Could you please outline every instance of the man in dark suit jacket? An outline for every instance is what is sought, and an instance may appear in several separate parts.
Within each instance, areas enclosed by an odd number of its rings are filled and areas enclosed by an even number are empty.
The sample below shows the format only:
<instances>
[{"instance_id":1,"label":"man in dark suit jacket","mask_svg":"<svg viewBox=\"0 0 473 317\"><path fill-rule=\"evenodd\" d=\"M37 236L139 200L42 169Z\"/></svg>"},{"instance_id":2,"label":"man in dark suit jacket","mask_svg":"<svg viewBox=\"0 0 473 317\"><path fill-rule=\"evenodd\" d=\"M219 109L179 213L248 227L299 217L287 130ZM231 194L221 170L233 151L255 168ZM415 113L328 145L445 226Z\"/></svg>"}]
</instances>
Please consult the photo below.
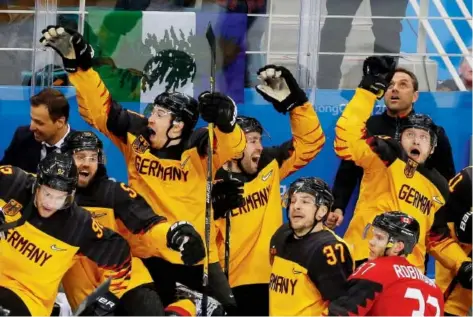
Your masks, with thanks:
<instances>
[{"instance_id":1,"label":"man in dark suit jacket","mask_svg":"<svg viewBox=\"0 0 473 317\"><path fill-rule=\"evenodd\" d=\"M385 94L384 99L387 109L383 114L371 116L366 123L367 130L370 135L383 135L395 138L399 137L399 117L404 117L414 112L413 103L417 101L418 97L418 81L416 76L408 70L401 68L397 68L390 86ZM332 228L341 224L345 211L355 187L360 184L363 174L363 169L355 165L354 161L342 160L337 172L333 188L333 192L335 200L333 210L329 215L327 219L327 225ZM455 176L455 171L451 145L443 127L438 127L438 139L437 146L434 153L428 159L425 163L434 168L448 180Z\"/></svg>"},{"instance_id":2,"label":"man in dark suit jacket","mask_svg":"<svg viewBox=\"0 0 473 317\"><path fill-rule=\"evenodd\" d=\"M31 109L30 111L31 121L29 126L21 126L16 130L12 140L0 162L0 165L11 165L19 167L28 172L36 173L38 163L48 154L53 151L60 152L60 148L66 135L71 131L68 122L70 107L66 98L60 91L53 89L47 88L30 98Z\"/></svg>"}]
</instances>

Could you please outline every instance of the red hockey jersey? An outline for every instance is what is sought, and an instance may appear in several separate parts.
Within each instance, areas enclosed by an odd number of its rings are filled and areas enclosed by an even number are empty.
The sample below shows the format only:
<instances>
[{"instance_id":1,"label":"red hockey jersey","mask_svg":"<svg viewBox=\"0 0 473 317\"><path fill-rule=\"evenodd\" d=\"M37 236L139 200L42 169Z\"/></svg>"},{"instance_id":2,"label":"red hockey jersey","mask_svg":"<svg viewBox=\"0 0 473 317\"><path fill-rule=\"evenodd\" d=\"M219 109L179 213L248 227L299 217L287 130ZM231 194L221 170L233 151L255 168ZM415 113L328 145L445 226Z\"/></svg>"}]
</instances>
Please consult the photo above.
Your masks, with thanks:
<instances>
[{"instance_id":1,"label":"red hockey jersey","mask_svg":"<svg viewBox=\"0 0 473 317\"><path fill-rule=\"evenodd\" d=\"M330 316L402 316L444 316L444 302L442 292L435 282L427 277L418 269L407 261L405 257L395 256L386 256L364 263L351 275L348 281L347 294L330 303L328 310Z\"/></svg>"}]
</instances>

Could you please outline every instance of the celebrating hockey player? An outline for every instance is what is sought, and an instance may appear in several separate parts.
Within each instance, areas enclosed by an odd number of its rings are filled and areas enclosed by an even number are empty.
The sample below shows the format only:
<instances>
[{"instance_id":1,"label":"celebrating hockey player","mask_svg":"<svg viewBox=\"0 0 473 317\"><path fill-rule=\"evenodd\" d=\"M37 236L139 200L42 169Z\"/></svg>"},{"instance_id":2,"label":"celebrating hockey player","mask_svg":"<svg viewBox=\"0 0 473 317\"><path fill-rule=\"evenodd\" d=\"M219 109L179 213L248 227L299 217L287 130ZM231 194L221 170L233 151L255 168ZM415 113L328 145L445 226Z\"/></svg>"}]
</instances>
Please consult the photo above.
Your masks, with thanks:
<instances>
[{"instance_id":1,"label":"celebrating hockey player","mask_svg":"<svg viewBox=\"0 0 473 317\"><path fill-rule=\"evenodd\" d=\"M66 137L62 150L72 155L78 169L79 178L76 194L76 203L91 212L93 218L102 225L121 234L131 243L133 255L138 255L142 257L158 256L167 257L162 253L168 253L167 246L180 252L182 241L186 240L182 247L181 257L184 263L191 266L204 258L204 246L201 237L188 222L183 221L170 225L163 216L158 216L138 193L123 183L119 183L109 179L106 173L104 163L105 157L101 140L92 132L73 131ZM145 315L150 316L163 315L164 311L160 299L153 286L151 276L140 259L134 256L132 260L132 270L130 282L127 290L120 299L111 299L116 306L115 315ZM75 310L78 304L102 282L98 266L86 258L81 258L67 273L63 279L62 283L71 306ZM100 309L100 307L91 307L89 313L95 309Z\"/></svg>"},{"instance_id":2,"label":"celebrating hockey player","mask_svg":"<svg viewBox=\"0 0 473 317\"><path fill-rule=\"evenodd\" d=\"M36 177L12 166L0 166L0 200L2 225L14 225L18 221L17 226L8 230L0 242L0 306L10 311L11 316L49 316L52 311L59 285L64 274L73 265L76 254L85 256L102 268L105 278L112 277L110 290L97 301L104 311L111 311L107 298L119 297L126 291L130 280L131 264L130 250L126 241L118 234L102 226L92 218L89 213L74 203L74 198L78 177L77 169L71 156L64 154L52 153L39 163Z\"/></svg>"},{"instance_id":3,"label":"celebrating hockey player","mask_svg":"<svg viewBox=\"0 0 473 317\"><path fill-rule=\"evenodd\" d=\"M290 185L287 196L287 209L289 225L283 225L274 235L271 240L270 259L272 266L269 285L270 316L319 316L327 307L327 301L332 301L344 294L346 281L353 271L354 264L347 244L333 232L326 228L323 224L333 203L333 196L328 185L321 179L314 177L299 178Z\"/></svg>"},{"instance_id":4,"label":"celebrating hockey player","mask_svg":"<svg viewBox=\"0 0 473 317\"><path fill-rule=\"evenodd\" d=\"M330 303L328 310L329 316L443 316L444 306L443 296L439 287L406 259L406 255L412 252L417 242L421 231L419 223L413 217L401 212L387 212L375 217L372 223L366 227L363 238L368 241L369 253L369 261L362 264L349 278L346 295L340 297Z\"/></svg>"},{"instance_id":5,"label":"celebrating hockey player","mask_svg":"<svg viewBox=\"0 0 473 317\"><path fill-rule=\"evenodd\" d=\"M400 125L400 136L399 140L384 136L373 136L367 135L365 124L373 109L376 99L382 98L392 79L396 64L392 57L371 56L364 61L362 80L353 98L346 107L336 125L336 137L334 143L335 152L339 157L353 161L364 169L364 175L360 189L369 199L358 201L353 217L344 236L346 241L354 246L354 257L358 265L368 258L369 248L361 243L363 228L385 210L401 210L413 217L420 223L420 239L407 259L423 272L424 268L425 253L428 251L445 266L457 272L465 261L470 261L459 245L450 236L443 217L436 217L437 211L445 203L448 196L448 184L438 171L424 164L427 158L434 152L437 140L436 127L429 117L421 114L415 114L402 118Z\"/></svg>"},{"instance_id":6,"label":"celebrating hockey player","mask_svg":"<svg viewBox=\"0 0 473 317\"><path fill-rule=\"evenodd\" d=\"M268 247L271 237L283 223L281 210L280 181L309 163L321 150L326 140L318 118L304 91L300 88L292 74L285 67L268 65L258 71L258 75L262 83L255 88L266 100L272 103L275 110L283 114L289 113L293 138L277 147L263 148L262 143L263 128L257 119L243 116L237 117L237 123L245 133L247 141L243 157L226 164L216 174L216 180L224 180L214 185L213 196L214 216L217 220L223 242L226 236L226 215L229 211L229 220L232 228L229 243L229 282L238 305L238 315L249 315L268 316L268 284L271 268L269 261ZM225 243L221 243L221 250ZM236 195L240 189L240 195Z\"/></svg>"},{"instance_id":7,"label":"celebrating hockey player","mask_svg":"<svg viewBox=\"0 0 473 317\"><path fill-rule=\"evenodd\" d=\"M456 237L465 253L469 253L471 258L472 242L472 166L468 166L450 180L449 185L450 195L446 203L438 212L444 212L447 219L452 236ZM442 264L437 261L435 269L435 280L444 293L445 303L445 315L466 316L471 308L472 304L472 265L471 260L462 264L463 268L460 269L458 273L454 271L446 269Z\"/></svg>"},{"instance_id":8,"label":"celebrating hockey player","mask_svg":"<svg viewBox=\"0 0 473 317\"><path fill-rule=\"evenodd\" d=\"M127 163L129 183L132 188L141 194L154 210L158 210L171 222L183 220L191 223L201 236L205 236L205 215L207 156L204 149L206 142L191 143L189 140L200 113L204 120L214 124L215 140L210 140L216 144L212 158L214 170L218 169L227 161L241 156L246 142L243 131L235 124L237 112L235 103L228 97L219 93L203 93L199 98L199 103L191 97L177 92L164 92L156 97L153 110L149 119L123 108L117 103L113 101L109 92L96 72L91 68L92 58L92 49L77 32L57 26L44 29L41 43L56 50L63 60L65 70L69 72L69 79L76 89L80 115L91 125L109 137L122 152ZM152 257L145 261L165 306L174 301L176 279L185 284L197 288L202 285L203 265L192 267L183 266L178 253L172 263L160 258ZM230 310L235 308L235 301L218 261L215 228L212 224L210 235L209 277L211 294Z\"/></svg>"}]
</instances>

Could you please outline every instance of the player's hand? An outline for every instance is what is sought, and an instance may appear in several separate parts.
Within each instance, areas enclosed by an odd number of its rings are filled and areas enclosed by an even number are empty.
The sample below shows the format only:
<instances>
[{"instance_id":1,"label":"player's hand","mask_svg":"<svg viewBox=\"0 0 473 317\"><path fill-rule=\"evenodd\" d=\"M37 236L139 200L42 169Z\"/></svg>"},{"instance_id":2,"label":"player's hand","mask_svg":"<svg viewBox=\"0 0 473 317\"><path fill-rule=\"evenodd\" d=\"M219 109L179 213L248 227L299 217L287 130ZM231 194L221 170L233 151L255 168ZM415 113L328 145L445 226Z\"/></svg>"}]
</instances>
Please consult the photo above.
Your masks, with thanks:
<instances>
[{"instance_id":1,"label":"player's hand","mask_svg":"<svg viewBox=\"0 0 473 317\"><path fill-rule=\"evenodd\" d=\"M186 221L180 221L173 224L170 228L167 233L167 246L172 249L181 253L181 259L185 265L193 265L197 263L205 257L205 249L203 241L200 235L190 223Z\"/></svg>"},{"instance_id":2,"label":"player's hand","mask_svg":"<svg viewBox=\"0 0 473 317\"><path fill-rule=\"evenodd\" d=\"M394 75L397 64L396 60L390 56L371 56L366 58L363 64L363 76L361 81L359 87L367 90L375 94L379 100L382 98L387 90Z\"/></svg>"},{"instance_id":3,"label":"player's hand","mask_svg":"<svg viewBox=\"0 0 473 317\"><path fill-rule=\"evenodd\" d=\"M242 207L245 203L245 200L243 196L244 191L243 186L245 184L237 179L229 179L227 180L221 180L216 182L212 187L212 205L214 213L214 220L221 218L225 218L226 213L236 208Z\"/></svg>"},{"instance_id":4,"label":"player's hand","mask_svg":"<svg viewBox=\"0 0 473 317\"><path fill-rule=\"evenodd\" d=\"M460 284L463 288L472 290L472 264L471 260L463 262L457 274L457 277Z\"/></svg>"},{"instance_id":5,"label":"player's hand","mask_svg":"<svg viewBox=\"0 0 473 317\"><path fill-rule=\"evenodd\" d=\"M290 71L286 67L271 65L267 65L257 71L258 77L262 84L256 86L256 91L267 101L273 104L274 108L279 112L284 114L296 107L304 104L308 99L304 91L300 87Z\"/></svg>"},{"instance_id":6,"label":"player's hand","mask_svg":"<svg viewBox=\"0 0 473 317\"><path fill-rule=\"evenodd\" d=\"M92 312L87 313L87 315L100 316L108 316L113 315L113 312L116 308L118 304L119 300L113 293L109 292L104 295L97 298L94 304L91 305L91 308ZM86 310L89 311L89 309Z\"/></svg>"},{"instance_id":7,"label":"player's hand","mask_svg":"<svg viewBox=\"0 0 473 317\"><path fill-rule=\"evenodd\" d=\"M334 212L329 212L329 213L325 222L325 225L331 229L333 229L341 225L343 221L344 218L343 213L341 209L338 208L333 211Z\"/></svg>"},{"instance_id":8,"label":"player's hand","mask_svg":"<svg viewBox=\"0 0 473 317\"><path fill-rule=\"evenodd\" d=\"M229 97L221 93L215 92L216 93L205 92L200 95L198 99L199 105L199 111L203 120L209 123L214 123L222 132L227 133L232 132L235 126L236 122L237 112L237 108L235 102Z\"/></svg>"},{"instance_id":9,"label":"player's hand","mask_svg":"<svg viewBox=\"0 0 473 317\"><path fill-rule=\"evenodd\" d=\"M466 212L459 218L455 220L455 232L457 237L460 242L465 243L471 244L472 242L472 223L473 213L471 209Z\"/></svg>"},{"instance_id":10,"label":"player's hand","mask_svg":"<svg viewBox=\"0 0 473 317\"><path fill-rule=\"evenodd\" d=\"M92 48L84 39L81 34L73 30L61 27L62 26L48 26L46 29L42 30L42 35L40 42L42 45L53 48L62 58L65 70L71 73L76 72L79 67L83 70L89 69L92 65L92 59L94 55L94 52Z\"/></svg>"}]
</instances>

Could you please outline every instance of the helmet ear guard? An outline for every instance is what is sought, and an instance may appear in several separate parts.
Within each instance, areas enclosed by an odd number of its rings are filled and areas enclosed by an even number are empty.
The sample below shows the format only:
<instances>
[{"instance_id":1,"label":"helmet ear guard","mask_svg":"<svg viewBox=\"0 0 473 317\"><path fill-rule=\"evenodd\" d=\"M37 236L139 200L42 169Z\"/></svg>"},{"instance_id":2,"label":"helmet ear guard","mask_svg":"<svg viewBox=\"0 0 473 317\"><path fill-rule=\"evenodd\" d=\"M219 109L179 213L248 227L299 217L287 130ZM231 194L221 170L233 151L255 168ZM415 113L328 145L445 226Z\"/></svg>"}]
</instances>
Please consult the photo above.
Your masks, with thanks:
<instances>
[{"instance_id":1,"label":"helmet ear guard","mask_svg":"<svg viewBox=\"0 0 473 317\"><path fill-rule=\"evenodd\" d=\"M392 247L395 242L401 241L404 245L404 249L400 254L408 255L412 252L420 237L420 226L416 219L405 213L397 211L389 211L375 217L372 223L367 225L364 230L363 237L366 238L369 230L372 227L379 228L388 234L388 241L386 249Z\"/></svg>"}]
</instances>

